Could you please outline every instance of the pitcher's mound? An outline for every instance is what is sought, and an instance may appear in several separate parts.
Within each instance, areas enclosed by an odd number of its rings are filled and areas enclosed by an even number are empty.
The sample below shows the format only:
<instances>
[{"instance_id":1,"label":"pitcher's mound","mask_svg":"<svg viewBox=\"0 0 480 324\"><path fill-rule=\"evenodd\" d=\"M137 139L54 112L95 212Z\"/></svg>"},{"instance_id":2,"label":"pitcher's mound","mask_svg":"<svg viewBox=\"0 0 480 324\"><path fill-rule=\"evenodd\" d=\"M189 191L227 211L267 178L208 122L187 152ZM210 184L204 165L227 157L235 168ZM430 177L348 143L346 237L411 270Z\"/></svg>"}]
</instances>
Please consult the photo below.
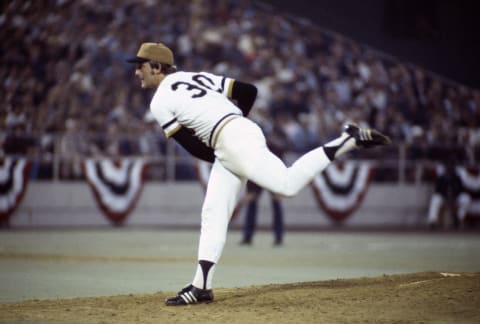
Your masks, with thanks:
<instances>
[{"instance_id":1,"label":"pitcher's mound","mask_svg":"<svg viewBox=\"0 0 480 324\"><path fill-rule=\"evenodd\" d=\"M333 323L378 322L382 323L433 322L480 323L480 273L449 273L430 272L422 273L395 275L386 275L381 277L348 279L276 285L257 286L229 289L215 289L215 303L180 307L168 307L164 305L165 298L176 292L141 295L123 295L119 296L54 300L39 300L0 304L0 323L161 323L276 323Z\"/></svg>"}]
</instances>

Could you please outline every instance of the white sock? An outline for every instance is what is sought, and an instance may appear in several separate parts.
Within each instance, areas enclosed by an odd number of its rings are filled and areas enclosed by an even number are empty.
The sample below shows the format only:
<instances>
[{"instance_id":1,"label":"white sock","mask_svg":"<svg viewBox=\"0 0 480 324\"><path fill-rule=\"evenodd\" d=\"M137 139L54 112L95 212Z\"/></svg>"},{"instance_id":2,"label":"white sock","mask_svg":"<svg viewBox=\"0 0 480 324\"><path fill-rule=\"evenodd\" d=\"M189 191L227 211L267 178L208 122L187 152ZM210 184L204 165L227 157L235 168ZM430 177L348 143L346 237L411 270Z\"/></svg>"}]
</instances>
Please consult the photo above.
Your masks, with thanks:
<instances>
[{"instance_id":1,"label":"white sock","mask_svg":"<svg viewBox=\"0 0 480 324\"><path fill-rule=\"evenodd\" d=\"M323 146L330 158L331 157L336 158L341 155L356 148L357 147L355 141L355 139L345 132L343 132L340 137L337 138L327 143ZM334 155L327 151L332 151L333 149Z\"/></svg>"}]
</instances>

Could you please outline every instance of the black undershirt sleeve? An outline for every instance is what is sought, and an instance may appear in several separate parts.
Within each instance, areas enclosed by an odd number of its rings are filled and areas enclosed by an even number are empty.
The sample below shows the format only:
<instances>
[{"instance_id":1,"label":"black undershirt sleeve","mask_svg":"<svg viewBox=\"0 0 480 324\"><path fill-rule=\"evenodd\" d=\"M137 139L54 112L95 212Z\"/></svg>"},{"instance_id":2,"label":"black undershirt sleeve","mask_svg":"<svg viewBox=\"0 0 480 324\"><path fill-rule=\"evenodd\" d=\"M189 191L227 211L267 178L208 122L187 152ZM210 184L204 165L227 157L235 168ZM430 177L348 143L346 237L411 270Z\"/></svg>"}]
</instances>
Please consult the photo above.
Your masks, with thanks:
<instances>
[{"instance_id":1,"label":"black undershirt sleeve","mask_svg":"<svg viewBox=\"0 0 480 324\"><path fill-rule=\"evenodd\" d=\"M251 84L238 81L235 80L232 89L231 99L235 100L237 102L237 106L241 109L244 116L248 115L252 107L257 95L257 88Z\"/></svg>"},{"instance_id":2,"label":"black undershirt sleeve","mask_svg":"<svg viewBox=\"0 0 480 324\"><path fill-rule=\"evenodd\" d=\"M181 127L176 133L171 136L184 148L191 154L196 157L200 159L208 162L213 163L215 159L214 150L209 147L198 138L187 128Z\"/></svg>"}]
</instances>

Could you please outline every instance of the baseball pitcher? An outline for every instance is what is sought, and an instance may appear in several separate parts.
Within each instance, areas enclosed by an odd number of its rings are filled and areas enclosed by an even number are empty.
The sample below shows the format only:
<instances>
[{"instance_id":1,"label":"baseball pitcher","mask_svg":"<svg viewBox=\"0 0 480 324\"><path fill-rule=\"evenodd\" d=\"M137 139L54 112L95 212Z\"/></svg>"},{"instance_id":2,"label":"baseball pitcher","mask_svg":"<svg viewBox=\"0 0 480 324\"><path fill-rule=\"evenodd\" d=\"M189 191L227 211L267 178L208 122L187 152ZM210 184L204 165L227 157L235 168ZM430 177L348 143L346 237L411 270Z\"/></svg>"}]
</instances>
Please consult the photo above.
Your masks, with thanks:
<instances>
[{"instance_id":1,"label":"baseball pitcher","mask_svg":"<svg viewBox=\"0 0 480 324\"><path fill-rule=\"evenodd\" d=\"M258 93L255 86L238 80L205 72L185 72L176 70L173 52L162 43L142 43L136 56L126 61L136 64L135 75L140 79L142 88L157 88L149 106L151 112L167 136L173 138L195 157L213 163L201 212L201 229L198 250L198 265L192 282L176 295L166 300L166 304L172 306L199 303L207 303L213 301L212 283L215 267L219 260L226 240L229 220L236 205L238 197L247 179L274 193L287 197L294 196L338 156L355 148L389 144L389 138L372 129L363 129L353 125L347 125L339 137L332 141L305 154L289 167L268 149L265 137L259 126L247 117Z\"/></svg>"}]
</instances>

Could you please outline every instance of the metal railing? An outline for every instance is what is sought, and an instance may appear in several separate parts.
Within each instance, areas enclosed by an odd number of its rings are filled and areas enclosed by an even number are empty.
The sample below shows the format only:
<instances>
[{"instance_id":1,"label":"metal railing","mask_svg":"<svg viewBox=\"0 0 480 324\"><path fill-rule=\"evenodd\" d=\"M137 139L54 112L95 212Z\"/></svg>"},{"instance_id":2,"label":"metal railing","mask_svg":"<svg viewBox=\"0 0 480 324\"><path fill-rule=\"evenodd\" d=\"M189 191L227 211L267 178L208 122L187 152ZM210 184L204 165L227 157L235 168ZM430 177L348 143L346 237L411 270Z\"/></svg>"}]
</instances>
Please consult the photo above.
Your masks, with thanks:
<instances>
[{"instance_id":1,"label":"metal railing","mask_svg":"<svg viewBox=\"0 0 480 324\"><path fill-rule=\"evenodd\" d=\"M101 138L104 144L100 145L99 140L95 141L93 136L83 134L76 137L79 141L77 147L85 147L83 151L68 147L64 136L57 135L53 137L52 144L47 148L41 145L40 141L26 150L24 154L3 152L2 156L27 157L32 163L31 180L40 180L69 181L84 179L82 164L85 159L101 159L144 158L149 164L146 181L169 181L196 180L198 161L191 156L172 140L167 140L162 136L152 136L149 145L143 136L119 135L112 138ZM461 164L475 165L480 155L480 148L464 147L459 146L451 149L443 147L445 152L436 152L436 156L430 157L428 153L428 148L423 148L426 154L416 155L415 149L404 143L389 146L388 149L381 148L368 150L359 150L348 154L344 159L368 162L375 166L373 182L408 183L418 184L433 181L436 166L452 158L451 153L456 149L467 152L456 161ZM294 161L300 154L296 152L287 152L285 160L287 165Z\"/></svg>"}]
</instances>

